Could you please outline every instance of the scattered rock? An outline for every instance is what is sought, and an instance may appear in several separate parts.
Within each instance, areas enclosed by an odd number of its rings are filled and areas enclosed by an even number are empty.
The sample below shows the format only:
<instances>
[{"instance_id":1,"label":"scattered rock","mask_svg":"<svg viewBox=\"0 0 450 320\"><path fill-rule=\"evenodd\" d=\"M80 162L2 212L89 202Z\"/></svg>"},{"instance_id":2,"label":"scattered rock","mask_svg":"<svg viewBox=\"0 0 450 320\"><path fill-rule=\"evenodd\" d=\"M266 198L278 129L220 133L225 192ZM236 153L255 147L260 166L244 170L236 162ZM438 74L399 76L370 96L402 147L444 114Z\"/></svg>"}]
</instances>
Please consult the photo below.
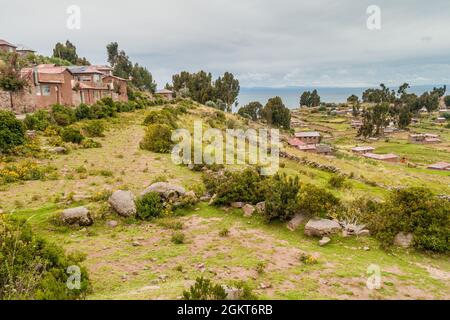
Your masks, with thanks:
<instances>
[{"instance_id":1,"label":"scattered rock","mask_svg":"<svg viewBox=\"0 0 450 320\"><path fill-rule=\"evenodd\" d=\"M256 212L259 214L263 214L265 211L265 202L260 202L256 204L255 209L256 207Z\"/></svg>"},{"instance_id":2,"label":"scattered rock","mask_svg":"<svg viewBox=\"0 0 450 320\"><path fill-rule=\"evenodd\" d=\"M112 221L108 221L107 224L108 227L115 228L118 224L118 222L114 220L110 220Z\"/></svg>"},{"instance_id":3,"label":"scattered rock","mask_svg":"<svg viewBox=\"0 0 450 320\"><path fill-rule=\"evenodd\" d=\"M217 195L218 194L214 194L211 198L208 204L210 205L214 204L215 199L216 201Z\"/></svg>"},{"instance_id":4,"label":"scattered rock","mask_svg":"<svg viewBox=\"0 0 450 320\"><path fill-rule=\"evenodd\" d=\"M91 217L88 209L84 207L78 207L76 208L72 208L62 211L61 216L62 221L66 224L72 225L77 224L80 226L90 226L93 224L93 220Z\"/></svg>"},{"instance_id":5,"label":"scattered rock","mask_svg":"<svg viewBox=\"0 0 450 320\"><path fill-rule=\"evenodd\" d=\"M67 149L64 147L55 147L51 148L47 148L48 152L58 154L63 154L67 153Z\"/></svg>"},{"instance_id":6,"label":"scattered rock","mask_svg":"<svg viewBox=\"0 0 450 320\"><path fill-rule=\"evenodd\" d=\"M394 239L394 245L399 246L404 248L408 248L411 247L413 239L413 234L411 233L405 233L401 232L397 234Z\"/></svg>"},{"instance_id":7,"label":"scattered rock","mask_svg":"<svg viewBox=\"0 0 450 320\"><path fill-rule=\"evenodd\" d=\"M252 205L248 204L246 204L243 208L244 213L244 217L251 217L253 214L255 210L255 209Z\"/></svg>"},{"instance_id":8,"label":"scattered rock","mask_svg":"<svg viewBox=\"0 0 450 320\"><path fill-rule=\"evenodd\" d=\"M33 139L36 137L36 131L34 130L27 130L26 133L25 133L28 138Z\"/></svg>"},{"instance_id":9,"label":"scattered rock","mask_svg":"<svg viewBox=\"0 0 450 320\"><path fill-rule=\"evenodd\" d=\"M341 231L341 227L339 223L335 221L327 219L320 219L314 218L309 220L305 227L304 233L308 236L314 236L321 237L333 234L338 232Z\"/></svg>"},{"instance_id":10,"label":"scattered rock","mask_svg":"<svg viewBox=\"0 0 450 320\"><path fill-rule=\"evenodd\" d=\"M267 289L272 287L271 284L264 283L260 283L259 288L260 289Z\"/></svg>"},{"instance_id":11,"label":"scattered rock","mask_svg":"<svg viewBox=\"0 0 450 320\"><path fill-rule=\"evenodd\" d=\"M201 197L200 196L200 201L205 202L209 201L211 198L211 196L209 195L205 195Z\"/></svg>"},{"instance_id":12,"label":"scattered rock","mask_svg":"<svg viewBox=\"0 0 450 320\"><path fill-rule=\"evenodd\" d=\"M191 190L191 191L186 192L185 195L187 197L194 198L192 199L197 199L197 197L194 191Z\"/></svg>"},{"instance_id":13,"label":"scattered rock","mask_svg":"<svg viewBox=\"0 0 450 320\"><path fill-rule=\"evenodd\" d=\"M364 247L363 248L364 251L369 251L370 249L370 247L366 246Z\"/></svg>"},{"instance_id":14,"label":"scattered rock","mask_svg":"<svg viewBox=\"0 0 450 320\"><path fill-rule=\"evenodd\" d=\"M163 274L159 275L158 277L161 281L165 282L168 277L167 275Z\"/></svg>"},{"instance_id":15,"label":"scattered rock","mask_svg":"<svg viewBox=\"0 0 450 320\"><path fill-rule=\"evenodd\" d=\"M108 202L115 211L120 215L125 217L129 217L135 215L137 211L136 212L135 198L132 192L130 191L118 190L113 193L108 200Z\"/></svg>"},{"instance_id":16,"label":"scattered rock","mask_svg":"<svg viewBox=\"0 0 450 320\"><path fill-rule=\"evenodd\" d=\"M297 214L288 222L287 227L290 231L295 231L302 223L306 221L306 217L304 215L300 214Z\"/></svg>"},{"instance_id":17,"label":"scattered rock","mask_svg":"<svg viewBox=\"0 0 450 320\"><path fill-rule=\"evenodd\" d=\"M229 205L231 205L231 207L236 208L242 208L244 207L244 203L242 202L233 202Z\"/></svg>"},{"instance_id":18,"label":"scattered rock","mask_svg":"<svg viewBox=\"0 0 450 320\"><path fill-rule=\"evenodd\" d=\"M134 247L142 246L142 244L141 243L137 241L133 241L132 244Z\"/></svg>"},{"instance_id":19,"label":"scattered rock","mask_svg":"<svg viewBox=\"0 0 450 320\"><path fill-rule=\"evenodd\" d=\"M366 229L364 229L360 231L357 233L357 236L370 236L370 231Z\"/></svg>"},{"instance_id":20,"label":"scattered rock","mask_svg":"<svg viewBox=\"0 0 450 320\"><path fill-rule=\"evenodd\" d=\"M321 246L324 246L331 242L331 239L327 237L323 237L319 242L320 247Z\"/></svg>"},{"instance_id":21,"label":"scattered rock","mask_svg":"<svg viewBox=\"0 0 450 320\"><path fill-rule=\"evenodd\" d=\"M141 194L141 196L143 196L148 193L153 192L159 193L165 200L174 199L172 198L177 198L186 194L186 189L180 186L165 182L157 182L146 188Z\"/></svg>"}]
</instances>

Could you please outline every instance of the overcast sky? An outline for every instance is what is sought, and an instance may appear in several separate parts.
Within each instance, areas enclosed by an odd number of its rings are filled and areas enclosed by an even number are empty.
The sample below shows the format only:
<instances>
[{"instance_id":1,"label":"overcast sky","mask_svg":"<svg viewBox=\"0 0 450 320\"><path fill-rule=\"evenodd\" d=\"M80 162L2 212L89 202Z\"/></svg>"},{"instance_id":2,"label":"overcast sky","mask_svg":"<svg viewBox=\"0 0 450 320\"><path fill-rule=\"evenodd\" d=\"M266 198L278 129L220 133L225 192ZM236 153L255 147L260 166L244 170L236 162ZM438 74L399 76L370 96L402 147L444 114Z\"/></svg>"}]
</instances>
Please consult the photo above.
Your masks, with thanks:
<instances>
[{"instance_id":1,"label":"overcast sky","mask_svg":"<svg viewBox=\"0 0 450 320\"><path fill-rule=\"evenodd\" d=\"M397 85L405 81L413 85L450 83L450 0L421 1L417 0L352 0L167 0L90 0L0 1L0 38L15 43L23 43L43 54L50 55L56 42L68 39L76 45L80 56L85 56L93 63L106 63L106 43L116 40L132 59L150 69L160 87L171 79L171 75L183 70L192 71L205 70L217 75L229 70L238 77L242 86L370 86L383 82L389 85ZM367 7L374 4L381 8L381 30L370 30L366 27ZM69 5L78 5L81 10L81 30L71 30L66 27L68 16L66 10Z\"/></svg>"}]
</instances>

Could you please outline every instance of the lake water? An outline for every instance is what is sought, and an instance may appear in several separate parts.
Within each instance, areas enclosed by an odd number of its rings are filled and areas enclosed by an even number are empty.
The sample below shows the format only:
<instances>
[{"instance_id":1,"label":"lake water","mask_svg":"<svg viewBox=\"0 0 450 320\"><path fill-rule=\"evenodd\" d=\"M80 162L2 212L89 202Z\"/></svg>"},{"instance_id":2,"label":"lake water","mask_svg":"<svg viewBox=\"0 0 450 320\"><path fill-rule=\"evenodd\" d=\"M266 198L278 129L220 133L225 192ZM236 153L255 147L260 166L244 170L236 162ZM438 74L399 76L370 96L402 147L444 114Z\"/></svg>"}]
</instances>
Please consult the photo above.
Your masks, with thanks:
<instances>
[{"instance_id":1,"label":"lake water","mask_svg":"<svg viewBox=\"0 0 450 320\"><path fill-rule=\"evenodd\" d=\"M301 93L305 91L310 91L317 89L322 102L334 102L336 103L345 102L350 95L355 94L361 99L363 93L368 87L361 88L329 87L321 87L317 88L309 87L283 87L279 88L263 87L256 87L252 88L246 87L241 87L240 94L238 98L239 106L242 106L252 101L258 101L264 105L265 105L268 99L276 96L280 96L287 107L291 108L295 108L299 106L299 101ZM407 91L411 93L421 94L426 91L430 91L435 85L411 86L412 87ZM397 87L392 89L397 90Z\"/></svg>"}]
</instances>

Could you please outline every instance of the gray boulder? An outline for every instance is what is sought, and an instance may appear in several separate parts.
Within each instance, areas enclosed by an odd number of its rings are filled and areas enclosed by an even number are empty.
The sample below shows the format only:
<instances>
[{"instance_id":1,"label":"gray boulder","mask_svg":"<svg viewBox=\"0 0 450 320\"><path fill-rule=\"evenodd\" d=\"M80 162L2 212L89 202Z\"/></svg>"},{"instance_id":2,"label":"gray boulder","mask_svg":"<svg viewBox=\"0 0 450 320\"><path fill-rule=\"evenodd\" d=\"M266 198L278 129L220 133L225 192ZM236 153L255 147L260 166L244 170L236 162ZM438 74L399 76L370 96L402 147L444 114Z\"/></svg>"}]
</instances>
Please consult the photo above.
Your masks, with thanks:
<instances>
[{"instance_id":1,"label":"gray boulder","mask_svg":"<svg viewBox=\"0 0 450 320\"><path fill-rule=\"evenodd\" d=\"M259 214L263 214L265 211L265 202L260 202L256 204L255 209L256 207L256 212Z\"/></svg>"},{"instance_id":2,"label":"gray boulder","mask_svg":"<svg viewBox=\"0 0 450 320\"><path fill-rule=\"evenodd\" d=\"M394 245L399 246L404 248L408 248L411 247L413 239L413 234L411 233L405 233L401 232L397 234L394 239Z\"/></svg>"},{"instance_id":3,"label":"gray boulder","mask_svg":"<svg viewBox=\"0 0 450 320\"><path fill-rule=\"evenodd\" d=\"M231 207L236 208L242 208L244 207L244 203L242 202L233 202L229 205L231 205Z\"/></svg>"},{"instance_id":4,"label":"gray boulder","mask_svg":"<svg viewBox=\"0 0 450 320\"><path fill-rule=\"evenodd\" d=\"M341 227L339 223L333 220L325 219L320 219L314 218L309 220L305 227L304 233L308 236L313 236L322 237L340 232L341 231Z\"/></svg>"},{"instance_id":5,"label":"gray boulder","mask_svg":"<svg viewBox=\"0 0 450 320\"><path fill-rule=\"evenodd\" d=\"M165 182L157 182L146 188L141 194L141 196L143 196L151 192L155 192L160 194L165 200L168 200L173 198L177 198L186 194L186 190L183 187L169 183Z\"/></svg>"},{"instance_id":6,"label":"gray boulder","mask_svg":"<svg viewBox=\"0 0 450 320\"><path fill-rule=\"evenodd\" d=\"M251 217L253 214L255 210L255 209L252 205L248 204L247 204L242 208L244 212L244 217Z\"/></svg>"},{"instance_id":7,"label":"gray boulder","mask_svg":"<svg viewBox=\"0 0 450 320\"><path fill-rule=\"evenodd\" d=\"M287 228L291 231L295 231L301 224L305 222L307 218L304 215L300 214L296 214L287 224Z\"/></svg>"},{"instance_id":8,"label":"gray boulder","mask_svg":"<svg viewBox=\"0 0 450 320\"><path fill-rule=\"evenodd\" d=\"M135 197L131 191L118 190L113 193L108 200L108 202L115 211L120 215L125 217L129 217L135 215L136 213Z\"/></svg>"},{"instance_id":9,"label":"gray boulder","mask_svg":"<svg viewBox=\"0 0 450 320\"><path fill-rule=\"evenodd\" d=\"M331 239L328 237L323 237L320 241L319 239L319 244L320 246L324 246L331 242Z\"/></svg>"},{"instance_id":10,"label":"gray boulder","mask_svg":"<svg viewBox=\"0 0 450 320\"><path fill-rule=\"evenodd\" d=\"M76 208L72 208L62 211L61 215L61 219L65 224L74 225L76 224L80 226L90 226L93 224L93 220L91 217L88 209L84 207L78 207Z\"/></svg>"}]
</instances>

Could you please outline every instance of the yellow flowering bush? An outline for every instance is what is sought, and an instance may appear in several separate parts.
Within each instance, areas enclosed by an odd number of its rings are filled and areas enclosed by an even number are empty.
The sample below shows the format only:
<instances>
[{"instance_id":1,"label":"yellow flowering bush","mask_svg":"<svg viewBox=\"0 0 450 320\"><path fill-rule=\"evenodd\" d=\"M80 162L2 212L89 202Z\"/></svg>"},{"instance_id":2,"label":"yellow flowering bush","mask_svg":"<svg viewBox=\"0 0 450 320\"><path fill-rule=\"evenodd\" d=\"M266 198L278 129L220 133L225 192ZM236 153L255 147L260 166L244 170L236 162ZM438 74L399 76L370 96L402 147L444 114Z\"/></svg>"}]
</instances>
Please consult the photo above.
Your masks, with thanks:
<instances>
[{"instance_id":1,"label":"yellow flowering bush","mask_svg":"<svg viewBox=\"0 0 450 320\"><path fill-rule=\"evenodd\" d=\"M17 163L0 164L0 184L12 183L18 181L39 180L44 179L46 175L56 170L53 166L39 166L37 163L29 161L24 161Z\"/></svg>"}]
</instances>

